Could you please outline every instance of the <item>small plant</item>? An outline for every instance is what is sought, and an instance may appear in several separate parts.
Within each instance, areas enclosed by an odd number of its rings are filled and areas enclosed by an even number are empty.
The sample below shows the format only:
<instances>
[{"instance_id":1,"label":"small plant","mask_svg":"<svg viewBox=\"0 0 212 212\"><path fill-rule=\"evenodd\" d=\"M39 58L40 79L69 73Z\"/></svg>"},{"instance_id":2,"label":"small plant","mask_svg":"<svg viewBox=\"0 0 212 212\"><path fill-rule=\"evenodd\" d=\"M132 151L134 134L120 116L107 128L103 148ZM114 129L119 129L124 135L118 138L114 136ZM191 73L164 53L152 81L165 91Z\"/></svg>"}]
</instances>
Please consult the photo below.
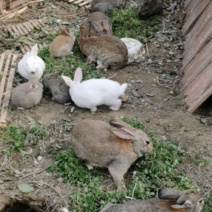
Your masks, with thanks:
<instances>
[{"instance_id":1,"label":"small plant","mask_svg":"<svg viewBox=\"0 0 212 212\"><path fill-rule=\"evenodd\" d=\"M157 139L153 132L148 132L149 136L153 139L154 145L154 152L145 158L145 160L141 159L137 160L135 164L128 171L125 177L126 180L127 190L120 192L112 189L105 184L104 172L109 175L108 171L105 169L99 169L95 167L91 172L85 166L82 160L78 159L72 149L68 149L60 151L54 151L53 155L56 161L55 166L51 167L51 171L57 171L59 177L65 178L68 182L76 187L76 191L72 193L70 197L72 202L71 209L73 211L99 211L101 207L110 202L116 203L125 201L127 197L142 199L153 197L159 188L171 187L184 190L192 187L192 181L183 173L177 171L177 166L184 160L185 152L177 146L177 142L169 142ZM124 121L136 128L144 129L144 123L131 119L123 118Z\"/></svg>"},{"instance_id":2,"label":"small plant","mask_svg":"<svg viewBox=\"0 0 212 212\"><path fill-rule=\"evenodd\" d=\"M202 212L210 212L212 208L212 195L208 196L205 200L204 206Z\"/></svg>"},{"instance_id":3,"label":"small plant","mask_svg":"<svg viewBox=\"0 0 212 212\"><path fill-rule=\"evenodd\" d=\"M6 130L0 132L0 136L1 138L4 142L5 143L10 145L8 150L6 150L7 155L8 154L11 154L12 151L17 151L22 152L26 145L31 144L37 144L37 142L45 136L47 135L47 133L46 129L44 129L40 122L36 121L35 120L32 125L25 128L21 127L22 126L12 125L8 126Z\"/></svg>"},{"instance_id":4,"label":"small plant","mask_svg":"<svg viewBox=\"0 0 212 212\"><path fill-rule=\"evenodd\" d=\"M157 17L152 17L147 20L139 20L137 12L137 8L133 7L129 7L121 10L119 9L114 9L109 12L109 16L112 22L113 30L114 35L120 38L127 37L129 37L137 39L142 41L146 39L146 38L150 38L154 37L159 28L159 24L161 23L160 19Z\"/></svg>"},{"instance_id":5,"label":"small plant","mask_svg":"<svg viewBox=\"0 0 212 212\"><path fill-rule=\"evenodd\" d=\"M83 72L83 79L97 78L104 77L104 75L101 71L97 70L94 63L90 64L87 64L86 59L80 51L79 47L77 43L77 37L76 39L72 54L61 59L62 58L55 58L50 55L49 52L48 48L45 48L40 51L38 55L43 59L46 65L45 73L56 73L65 75L71 77L73 80L73 76L75 71L77 67L81 67Z\"/></svg>"}]
</instances>

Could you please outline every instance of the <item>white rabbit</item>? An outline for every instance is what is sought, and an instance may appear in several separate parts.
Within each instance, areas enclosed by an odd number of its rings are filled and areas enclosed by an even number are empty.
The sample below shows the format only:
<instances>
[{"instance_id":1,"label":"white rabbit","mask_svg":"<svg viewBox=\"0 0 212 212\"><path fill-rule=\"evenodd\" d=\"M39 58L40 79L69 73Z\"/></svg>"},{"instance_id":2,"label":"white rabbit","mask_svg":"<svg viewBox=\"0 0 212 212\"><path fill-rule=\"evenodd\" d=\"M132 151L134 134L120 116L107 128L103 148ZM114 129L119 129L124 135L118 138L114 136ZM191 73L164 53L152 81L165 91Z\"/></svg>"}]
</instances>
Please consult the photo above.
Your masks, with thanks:
<instances>
[{"instance_id":1,"label":"white rabbit","mask_svg":"<svg viewBox=\"0 0 212 212\"><path fill-rule=\"evenodd\" d=\"M42 76L45 68L45 64L43 60L38 56L37 57L38 48L36 43L32 48L30 52L27 52L19 62L18 65L18 71L21 76L29 80L33 79L37 79L39 80Z\"/></svg>"},{"instance_id":2,"label":"white rabbit","mask_svg":"<svg viewBox=\"0 0 212 212\"><path fill-rule=\"evenodd\" d=\"M127 47L128 51L128 64L132 62L140 62L146 58L146 54L144 46L141 42L133 38L122 38L119 40L122 40L124 42Z\"/></svg>"},{"instance_id":3,"label":"white rabbit","mask_svg":"<svg viewBox=\"0 0 212 212\"><path fill-rule=\"evenodd\" d=\"M70 90L69 91L73 102L79 107L83 108L87 108L91 110L91 112L95 112L97 110L97 106L102 105L108 105L111 110L119 110L120 107L122 103L122 99L120 99L124 97L125 92L127 88L127 83L120 85L118 82L107 79L92 79L81 82L82 78L82 72L81 68L77 68L75 72L74 78L73 82L69 77L63 76L62 77L66 83L70 88Z\"/></svg>"}]
</instances>

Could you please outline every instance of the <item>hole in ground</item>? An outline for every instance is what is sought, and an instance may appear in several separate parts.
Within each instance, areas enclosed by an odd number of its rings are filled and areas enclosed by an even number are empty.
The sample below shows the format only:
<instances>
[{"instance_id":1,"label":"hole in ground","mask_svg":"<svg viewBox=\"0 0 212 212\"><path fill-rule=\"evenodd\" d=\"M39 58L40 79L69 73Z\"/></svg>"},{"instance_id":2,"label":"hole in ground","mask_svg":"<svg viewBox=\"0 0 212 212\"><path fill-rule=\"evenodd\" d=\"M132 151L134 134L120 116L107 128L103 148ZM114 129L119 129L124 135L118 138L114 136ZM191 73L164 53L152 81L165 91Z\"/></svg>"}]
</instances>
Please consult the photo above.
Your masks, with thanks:
<instances>
[{"instance_id":1,"label":"hole in ground","mask_svg":"<svg viewBox=\"0 0 212 212\"><path fill-rule=\"evenodd\" d=\"M9 205L8 205L4 208L2 212L38 212L38 211L32 208L28 205L24 203L20 202L14 202L13 204Z\"/></svg>"}]
</instances>

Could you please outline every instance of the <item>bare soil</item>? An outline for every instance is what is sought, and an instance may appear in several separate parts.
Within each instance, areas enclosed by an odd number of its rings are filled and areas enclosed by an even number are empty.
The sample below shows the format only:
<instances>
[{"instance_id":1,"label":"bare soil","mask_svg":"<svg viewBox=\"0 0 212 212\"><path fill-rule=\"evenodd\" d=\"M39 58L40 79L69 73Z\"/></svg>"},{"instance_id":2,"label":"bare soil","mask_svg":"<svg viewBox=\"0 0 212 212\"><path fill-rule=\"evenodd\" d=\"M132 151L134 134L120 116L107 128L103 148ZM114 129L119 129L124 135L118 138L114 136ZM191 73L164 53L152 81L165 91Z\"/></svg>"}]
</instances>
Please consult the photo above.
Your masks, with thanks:
<instances>
[{"instance_id":1,"label":"bare soil","mask_svg":"<svg viewBox=\"0 0 212 212\"><path fill-rule=\"evenodd\" d=\"M0 212L4 206L12 201L24 201L37 211L39 211L38 206L42 205L44 200L47 206L51 207L51 211L56 211L69 203L69 195L72 188L66 185L62 179L58 179L52 174L45 172L45 168L55 163L48 151L51 146L56 148L66 146L67 140L63 134L63 127L70 127L82 119L95 119L108 121L111 118L118 117L116 118L125 117L136 119L145 123L145 127L154 132L159 139L168 140L177 140L180 146L187 151L186 161L178 168L186 173L199 187L204 196L208 196L211 192L212 178L212 138L211 121L212 109L210 100L201 108L195 114L191 114L186 111L186 106L179 94L178 83L181 77L180 69L181 65L181 60L177 61L172 60L167 62L166 57L169 57L169 50L174 49L174 45L180 40L169 42L170 46L169 49L161 44L159 48L155 46L155 42L159 42L160 38L156 37L148 40L149 58L152 59L139 64L133 64L116 71L108 70L108 77L121 83L128 82L129 86L127 91L129 98L127 102L123 104L119 111L111 111L106 107L99 107L97 112L93 114L88 110L78 108L72 104L67 106L59 104L51 100L49 96L45 95L40 104L32 109L24 110L18 110L14 108L10 108L10 123L26 126L31 124L33 120L38 120L49 130L49 135L46 140L39 142L39 154L36 156L42 156L41 161L36 160L30 154L22 156L15 152L11 157L7 157L3 152L5 145L0 139L1 152L0 179L4 181L0 186ZM23 20L43 17L47 14L58 18L65 22L69 22L74 29L78 28L81 20L85 17L88 12L65 2L57 1L45 5L29 9L21 15ZM21 183L33 183L37 190L31 194L22 195L16 187ZM200 163L197 167L195 164L195 155L200 155L202 161L206 160L209 163ZM18 22L17 18L12 20L2 22L3 26L9 24L11 21ZM207 120L208 125L204 125L201 121L203 118ZM64 122L67 118L71 122ZM161 59L164 61L162 65L160 63ZM80 16L76 14L85 14Z\"/></svg>"}]
</instances>

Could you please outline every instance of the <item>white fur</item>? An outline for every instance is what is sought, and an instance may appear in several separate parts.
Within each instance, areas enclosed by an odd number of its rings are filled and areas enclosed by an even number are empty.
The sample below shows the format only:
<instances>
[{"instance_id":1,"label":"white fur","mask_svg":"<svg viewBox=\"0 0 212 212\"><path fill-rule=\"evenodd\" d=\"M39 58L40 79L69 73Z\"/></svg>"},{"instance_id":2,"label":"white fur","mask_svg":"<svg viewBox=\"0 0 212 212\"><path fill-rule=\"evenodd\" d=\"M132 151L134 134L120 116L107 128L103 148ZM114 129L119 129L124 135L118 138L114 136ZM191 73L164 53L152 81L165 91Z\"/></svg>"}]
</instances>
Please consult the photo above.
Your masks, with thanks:
<instances>
[{"instance_id":1,"label":"white fur","mask_svg":"<svg viewBox=\"0 0 212 212\"><path fill-rule=\"evenodd\" d=\"M91 109L89 110L93 111L97 111L97 106L102 105L109 105L111 110L119 110L120 107L122 103L121 97L123 97L125 92L127 88L127 83L125 83L121 85L117 82L112 80L106 79L92 79L84 81L80 83L82 79L82 71L79 67L75 72L74 81L72 81L69 77L63 76L62 76L64 80L66 83L70 88L69 92L73 101L78 107Z\"/></svg>"},{"instance_id":2,"label":"white fur","mask_svg":"<svg viewBox=\"0 0 212 212\"><path fill-rule=\"evenodd\" d=\"M36 44L32 47L31 52L27 52L19 62L18 65L18 71L21 76L29 80L34 79L40 79L42 76L45 69L45 64L43 60L38 56L37 55L38 50L37 45L38 44Z\"/></svg>"}]
</instances>

